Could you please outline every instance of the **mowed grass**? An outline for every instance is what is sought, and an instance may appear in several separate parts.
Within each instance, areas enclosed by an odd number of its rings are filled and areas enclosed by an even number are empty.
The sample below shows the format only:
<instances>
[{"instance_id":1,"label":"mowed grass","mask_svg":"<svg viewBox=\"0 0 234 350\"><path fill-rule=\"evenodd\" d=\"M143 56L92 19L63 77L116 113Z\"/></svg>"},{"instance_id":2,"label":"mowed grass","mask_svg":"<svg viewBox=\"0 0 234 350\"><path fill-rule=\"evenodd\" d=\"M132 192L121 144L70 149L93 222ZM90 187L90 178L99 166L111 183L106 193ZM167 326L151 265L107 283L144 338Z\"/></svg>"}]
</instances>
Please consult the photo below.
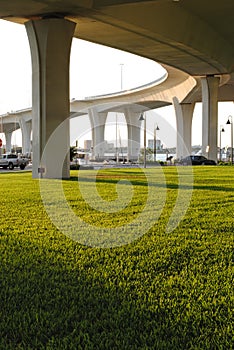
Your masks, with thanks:
<instances>
[{"instance_id":1,"label":"mowed grass","mask_svg":"<svg viewBox=\"0 0 234 350\"><path fill-rule=\"evenodd\" d=\"M167 233L166 228L177 198L179 181L176 167L167 167L163 169L166 181L166 200L159 218L148 232L129 244L111 248L97 248L83 245L71 239L59 231L50 220L44 208L40 195L38 180L32 179L30 173L12 173L0 174L1 200L0 237L1 241L0 320L0 350L23 349L72 349L108 349L124 350L133 349L234 349L233 314L233 291L234 167L193 167L194 178L192 195L186 214L175 230ZM101 226L118 227L134 219L143 209L148 190L146 178L140 169L112 169L98 172L97 187L102 199L109 201L116 199L115 185L118 180L124 177L133 184L133 198L127 207L114 215L106 213L102 215L89 207L80 194L76 179L77 172L72 172L72 180L62 181L67 200L74 212L88 222ZM186 184L186 179L191 173L191 168L184 167L182 191L191 191L191 184ZM151 169L158 186L157 169ZM86 171L85 176L88 184L92 171Z\"/></svg>"}]
</instances>

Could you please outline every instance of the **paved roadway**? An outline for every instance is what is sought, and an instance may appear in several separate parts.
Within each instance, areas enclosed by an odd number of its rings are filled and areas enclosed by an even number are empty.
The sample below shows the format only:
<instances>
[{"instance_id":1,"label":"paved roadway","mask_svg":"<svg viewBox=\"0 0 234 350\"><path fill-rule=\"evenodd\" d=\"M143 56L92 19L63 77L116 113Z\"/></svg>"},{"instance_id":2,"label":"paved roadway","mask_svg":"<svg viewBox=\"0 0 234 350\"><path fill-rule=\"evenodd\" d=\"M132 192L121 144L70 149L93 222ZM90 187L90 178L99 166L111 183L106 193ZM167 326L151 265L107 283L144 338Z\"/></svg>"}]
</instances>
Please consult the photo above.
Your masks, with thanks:
<instances>
[{"instance_id":1,"label":"paved roadway","mask_svg":"<svg viewBox=\"0 0 234 350\"><path fill-rule=\"evenodd\" d=\"M21 168L16 168L16 166L13 170L5 169L0 168L0 174L3 173L12 173L19 172L32 171L32 165L28 165L24 170L19 169Z\"/></svg>"}]
</instances>

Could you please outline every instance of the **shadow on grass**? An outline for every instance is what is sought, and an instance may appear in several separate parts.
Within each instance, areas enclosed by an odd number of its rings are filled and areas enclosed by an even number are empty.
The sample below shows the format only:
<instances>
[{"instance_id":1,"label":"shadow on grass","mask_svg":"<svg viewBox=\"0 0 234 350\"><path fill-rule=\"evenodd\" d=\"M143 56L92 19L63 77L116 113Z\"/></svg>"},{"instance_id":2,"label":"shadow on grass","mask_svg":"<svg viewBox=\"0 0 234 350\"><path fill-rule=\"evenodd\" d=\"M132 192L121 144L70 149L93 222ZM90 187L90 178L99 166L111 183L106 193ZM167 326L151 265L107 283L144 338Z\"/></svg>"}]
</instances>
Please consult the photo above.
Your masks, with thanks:
<instances>
[{"instance_id":1,"label":"shadow on grass","mask_svg":"<svg viewBox=\"0 0 234 350\"><path fill-rule=\"evenodd\" d=\"M171 189L191 190L214 191L234 192L234 189L230 187L223 186L209 185L188 185L180 183L181 184L175 183L158 183L158 181L155 185L151 183L150 186L152 186ZM110 175L110 179L106 176L100 177L95 178L95 182L97 183L106 184L116 184L121 178L121 173L120 175L116 175L116 178L114 175ZM142 178L134 173L134 177L128 176L124 177L127 179L134 185L148 187L148 183L146 178ZM76 182L80 181L85 182L93 182L94 178L92 177L83 177L78 179L78 177L73 176L69 179L63 181L69 181ZM123 182L122 185L126 185ZM121 181L120 184L121 186Z\"/></svg>"},{"instance_id":2,"label":"shadow on grass","mask_svg":"<svg viewBox=\"0 0 234 350\"><path fill-rule=\"evenodd\" d=\"M197 326L190 327L190 319L185 320L178 310L169 307L166 303L159 302L161 298L167 298L154 290L154 301L150 299L152 294L142 295L134 283L138 283L134 276L124 276L128 269L123 267L121 273L116 272L116 262L124 264L128 259L121 261L117 250L104 250L81 248L73 244L75 251L64 248L66 239L62 247L51 256L53 243L44 254L36 245L18 246L19 258L9 255L9 262L2 270L3 283L1 291L1 320L2 336L0 342L0 348L9 350L22 349L52 349L56 350L73 349L99 349L103 350L148 349L189 349ZM149 284L149 288L153 288L153 280Z\"/></svg>"}]
</instances>

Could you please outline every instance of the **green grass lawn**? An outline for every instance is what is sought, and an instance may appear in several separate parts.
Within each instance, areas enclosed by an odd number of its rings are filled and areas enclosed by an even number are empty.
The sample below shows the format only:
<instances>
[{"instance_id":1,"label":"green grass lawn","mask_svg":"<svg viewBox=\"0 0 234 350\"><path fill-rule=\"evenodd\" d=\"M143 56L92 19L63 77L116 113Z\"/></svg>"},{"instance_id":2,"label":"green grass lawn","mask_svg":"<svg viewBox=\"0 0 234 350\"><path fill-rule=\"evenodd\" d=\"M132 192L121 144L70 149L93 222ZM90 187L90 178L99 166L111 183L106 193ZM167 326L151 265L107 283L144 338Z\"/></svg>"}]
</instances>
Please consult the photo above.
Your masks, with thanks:
<instances>
[{"instance_id":1,"label":"green grass lawn","mask_svg":"<svg viewBox=\"0 0 234 350\"><path fill-rule=\"evenodd\" d=\"M58 230L48 216L41 199L38 180L32 179L30 173L10 173L0 174L1 193L0 244L0 287L0 349L6 350L21 349L87 350L98 349L108 350L159 349L220 349L234 349L233 314L233 243L234 221L234 167L207 167L193 167L193 191L188 178L192 168L183 167L181 192L185 197L189 190L192 194L186 214L173 231L166 230L176 202L180 181L176 167L163 167L165 180L163 185L157 169L149 170L158 190L165 194L165 202L154 225L144 234L127 244L105 248L84 245L71 239ZM148 190L146 177L140 169L111 169L97 173L97 190L102 199L111 203L117 199L116 184L123 177L132 182L132 198L127 206L115 214L97 212L81 196L76 178L78 173L73 170L71 179L62 181L67 200L73 212L89 224L117 229L133 220L144 210ZM88 192L93 171L82 171L82 180ZM124 190L129 187L130 183L124 183Z\"/></svg>"}]
</instances>

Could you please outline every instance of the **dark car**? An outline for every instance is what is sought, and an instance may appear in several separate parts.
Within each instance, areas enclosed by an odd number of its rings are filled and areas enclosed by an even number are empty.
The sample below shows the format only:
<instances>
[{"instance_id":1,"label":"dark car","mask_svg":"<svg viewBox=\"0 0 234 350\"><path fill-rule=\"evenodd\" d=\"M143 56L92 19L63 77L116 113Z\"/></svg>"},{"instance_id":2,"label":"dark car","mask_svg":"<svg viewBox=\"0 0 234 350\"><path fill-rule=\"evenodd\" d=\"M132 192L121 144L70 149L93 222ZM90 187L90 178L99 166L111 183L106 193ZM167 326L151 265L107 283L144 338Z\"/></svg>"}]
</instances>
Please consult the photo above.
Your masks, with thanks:
<instances>
[{"instance_id":1,"label":"dark car","mask_svg":"<svg viewBox=\"0 0 234 350\"><path fill-rule=\"evenodd\" d=\"M201 155L191 155L186 157L182 159L181 160L181 164L184 165L216 165L216 162L214 160L208 159L205 157Z\"/></svg>"}]
</instances>

